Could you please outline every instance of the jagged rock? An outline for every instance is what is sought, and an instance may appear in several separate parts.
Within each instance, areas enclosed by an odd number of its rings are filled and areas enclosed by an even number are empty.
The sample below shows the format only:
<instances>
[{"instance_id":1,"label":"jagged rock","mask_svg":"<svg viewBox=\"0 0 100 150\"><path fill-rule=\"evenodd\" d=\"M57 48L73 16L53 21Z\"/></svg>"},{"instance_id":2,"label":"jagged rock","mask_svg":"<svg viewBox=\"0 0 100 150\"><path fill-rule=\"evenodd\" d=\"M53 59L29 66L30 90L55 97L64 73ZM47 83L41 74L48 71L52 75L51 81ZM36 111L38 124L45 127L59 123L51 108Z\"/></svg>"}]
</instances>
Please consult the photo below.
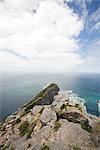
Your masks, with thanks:
<instances>
[{"instance_id":1,"label":"jagged rock","mask_svg":"<svg viewBox=\"0 0 100 150\"><path fill-rule=\"evenodd\" d=\"M59 95L58 93L59 89L57 85L53 84L51 84L51 85L37 95L31 102L27 104L22 108L20 108L17 112L5 119L5 121L0 124L0 140L1 150L2 150L3 146L7 145L7 149L10 150L12 145L12 149L19 150L40 150L46 148L50 150L99 150L100 148L100 118L96 117L92 115L88 115L86 111L85 110L85 114L83 106L68 99L68 95L67 92L59 92ZM28 129L23 126L22 127L23 130L26 129L27 132L21 138L20 131L20 127L26 120L28 124ZM20 119L20 121L16 121L16 119ZM10 141L10 145L8 144Z\"/></svg>"},{"instance_id":2,"label":"jagged rock","mask_svg":"<svg viewBox=\"0 0 100 150\"><path fill-rule=\"evenodd\" d=\"M83 124L87 124L88 122L87 118L85 118L82 114L75 112L68 112L70 113L65 112L67 113L62 113L60 117L59 115L60 118L65 119L66 119L71 122Z\"/></svg>"},{"instance_id":3,"label":"jagged rock","mask_svg":"<svg viewBox=\"0 0 100 150\"><path fill-rule=\"evenodd\" d=\"M54 123L57 119L56 113L50 108L45 108L42 113L40 117L40 119L44 124L48 124L46 123L53 121Z\"/></svg>"},{"instance_id":4,"label":"jagged rock","mask_svg":"<svg viewBox=\"0 0 100 150\"><path fill-rule=\"evenodd\" d=\"M83 130L79 124L74 124L76 123L69 122L65 120L60 120L61 126L58 130L59 131L54 132L51 136L48 141L50 142L48 142L49 148L51 150L73 150L75 146L76 147L78 148L76 149L89 150L95 150L94 145L91 141L90 137L88 132Z\"/></svg>"},{"instance_id":5,"label":"jagged rock","mask_svg":"<svg viewBox=\"0 0 100 150\"><path fill-rule=\"evenodd\" d=\"M53 108L56 113L60 111L61 111L61 107L64 103L65 104L67 103L61 101L59 102L55 105L54 104L53 102L52 105L53 106L54 106ZM54 100L54 102L55 102L55 101Z\"/></svg>"},{"instance_id":6,"label":"jagged rock","mask_svg":"<svg viewBox=\"0 0 100 150\"><path fill-rule=\"evenodd\" d=\"M43 108L43 106L39 105L35 105L37 106L34 106L32 110L32 113L35 117L36 114L41 112Z\"/></svg>"}]
</instances>

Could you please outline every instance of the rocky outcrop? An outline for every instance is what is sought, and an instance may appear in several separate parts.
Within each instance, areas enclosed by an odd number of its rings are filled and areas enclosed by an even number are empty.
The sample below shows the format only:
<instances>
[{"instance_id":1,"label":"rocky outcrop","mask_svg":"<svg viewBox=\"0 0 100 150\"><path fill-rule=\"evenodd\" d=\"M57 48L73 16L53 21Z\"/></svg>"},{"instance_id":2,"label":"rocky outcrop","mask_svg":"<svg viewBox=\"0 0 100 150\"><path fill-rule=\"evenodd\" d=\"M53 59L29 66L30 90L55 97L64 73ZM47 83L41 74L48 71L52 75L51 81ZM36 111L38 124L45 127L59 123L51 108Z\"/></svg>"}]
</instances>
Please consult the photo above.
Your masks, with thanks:
<instances>
[{"instance_id":1,"label":"rocky outcrop","mask_svg":"<svg viewBox=\"0 0 100 150\"><path fill-rule=\"evenodd\" d=\"M26 110L28 110L32 108L33 108L34 105L46 105L47 104L48 105L52 103L54 96L58 94L59 88L56 84L52 84L50 85L42 91L29 103L25 106L26 108Z\"/></svg>"},{"instance_id":2,"label":"rocky outcrop","mask_svg":"<svg viewBox=\"0 0 100 150\"><path fill-rule=\"evenodd\" d=\"M59 91L58 85L52 84L49 86L44 90L33 100L22 108L21 108L13 114L5 119L5 121L1 123L0 134L0 150L55 150L99 150L100 148L100 118L97 117L92 115L87 114L84 110L84 106L79 103L74 102L74 99L71 101L68 96L69 95L67 92L63 92ZM41 106L40 104L41 101Z\"/></svg>"}]
</instances>

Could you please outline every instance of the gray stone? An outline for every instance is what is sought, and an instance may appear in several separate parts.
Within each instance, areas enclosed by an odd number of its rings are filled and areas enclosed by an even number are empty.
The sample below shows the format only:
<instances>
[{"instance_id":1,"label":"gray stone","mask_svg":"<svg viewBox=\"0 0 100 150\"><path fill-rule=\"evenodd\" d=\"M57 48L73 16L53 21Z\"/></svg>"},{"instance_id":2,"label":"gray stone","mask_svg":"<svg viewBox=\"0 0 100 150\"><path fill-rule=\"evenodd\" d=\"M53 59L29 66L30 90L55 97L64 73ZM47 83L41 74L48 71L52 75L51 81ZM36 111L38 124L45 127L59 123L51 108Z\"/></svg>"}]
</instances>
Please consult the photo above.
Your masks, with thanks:
<instances>
[{"instance_id":1,"label":"gray stone","mask_svg":"<svg viewBox=\"0 0 100 150\"><path fill-rule=\"evenodd\" d=\"M32 145L32 150L41 150L41 145L39 144L36 144Z\"/></svg>"},{"instance_id":2,"label":"gray stone","mask_svg":"<svg viewBox=\"0 0 100 150\"><path fill-rule=\"evenodd\" d=\"M43 111L41 117L40 115L40 119L44 124L48 124L46 123L53 121L54 123L57 119L56 113L50 108L45 108Z\"/></svg>"},{"instance_id":3,"label":"gray stone","mask_svg":"<svg viewBox=\"0 0 100 150\"><path fill-rule=\"evenodd\" d=\"M48 140L49 142L49 146L50 150L73 150L73 147L77 147L83 150L95 150L95 149L93 144L91 140L88 132L83 130L79 124L77 124L63 120L60 120L61 124L61 127L55 132L54 132ZM94 149L92 149L93 147Z\"/></svg>"},{"instance_id":4,"label":"gray stone","mask_svg":"<svg viewBox=\"0 0 100 150\"><path fill-rule=\"evenodd\" d=\"M37 105L33 107L32 111L33 115L35 115L40 112L43 108L43 106L39 105Z\"/></svg>"}]
</instances>

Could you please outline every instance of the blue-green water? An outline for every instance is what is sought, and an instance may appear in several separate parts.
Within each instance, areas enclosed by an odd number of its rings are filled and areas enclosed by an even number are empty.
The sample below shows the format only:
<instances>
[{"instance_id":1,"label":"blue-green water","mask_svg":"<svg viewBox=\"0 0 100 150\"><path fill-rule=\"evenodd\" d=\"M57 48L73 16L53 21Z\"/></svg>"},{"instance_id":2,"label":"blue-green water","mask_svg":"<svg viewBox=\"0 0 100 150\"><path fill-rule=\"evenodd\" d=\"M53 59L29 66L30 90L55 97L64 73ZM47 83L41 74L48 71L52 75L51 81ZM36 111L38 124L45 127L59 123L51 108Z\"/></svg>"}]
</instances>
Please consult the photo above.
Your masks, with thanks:
<instances>
[{"instance_id":1,"label":"blue-green water","mask_svg":"<svg viewBox=\"0 0 100 150\"><path fill-rule=\"evenodd\" d=\"M1 120L16 110L20 107L24 105L23 104L29 101L41 90L48 84L52 82L57 83L59 86L61 90L70 90L75 91L79 94L81 98L85 99L86 103L87 110L88 112L93 114L98 115L97 102L100 98L100 74L79 74L73 73L71 74L34 74L14 75L3 75L1 79L0 80L0 120Z\"/></svg>"}]
</instances>

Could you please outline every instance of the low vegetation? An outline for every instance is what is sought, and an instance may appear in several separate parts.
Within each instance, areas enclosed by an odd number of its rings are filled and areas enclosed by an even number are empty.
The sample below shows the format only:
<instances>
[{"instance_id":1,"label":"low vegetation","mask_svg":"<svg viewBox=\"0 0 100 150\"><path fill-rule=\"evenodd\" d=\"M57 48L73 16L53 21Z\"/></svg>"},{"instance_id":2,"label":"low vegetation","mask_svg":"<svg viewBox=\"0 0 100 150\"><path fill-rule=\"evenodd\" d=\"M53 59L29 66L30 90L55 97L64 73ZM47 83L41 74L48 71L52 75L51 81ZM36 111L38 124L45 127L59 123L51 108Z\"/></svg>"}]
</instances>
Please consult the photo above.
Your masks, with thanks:
<instances>
[{"instance_id":1,"label":"low vegetation","mask_svg":"<svg viewBox=\"0 0 100 150\"><path fill-rule=\"evenodd\" d=\"M27 132L28 134L28 127L29 125L27 121L26 121L22 123L19 128L20 134L22 136L24 136Z\"/></svg>"},{"instance_id":2,"label":"low vegetation","mask_svg":"<svg viewBox=\"0 0 100 150\"><path fill-rule=\"evenodd\" d=\"M26 133L26 137L27 139L31 138L31 134L33 130L33 127L32 126L30 127L28 122L26 121L22 123L19 128L20 134L22 136L24 136Z\"/></svg>"}]
</instances>

